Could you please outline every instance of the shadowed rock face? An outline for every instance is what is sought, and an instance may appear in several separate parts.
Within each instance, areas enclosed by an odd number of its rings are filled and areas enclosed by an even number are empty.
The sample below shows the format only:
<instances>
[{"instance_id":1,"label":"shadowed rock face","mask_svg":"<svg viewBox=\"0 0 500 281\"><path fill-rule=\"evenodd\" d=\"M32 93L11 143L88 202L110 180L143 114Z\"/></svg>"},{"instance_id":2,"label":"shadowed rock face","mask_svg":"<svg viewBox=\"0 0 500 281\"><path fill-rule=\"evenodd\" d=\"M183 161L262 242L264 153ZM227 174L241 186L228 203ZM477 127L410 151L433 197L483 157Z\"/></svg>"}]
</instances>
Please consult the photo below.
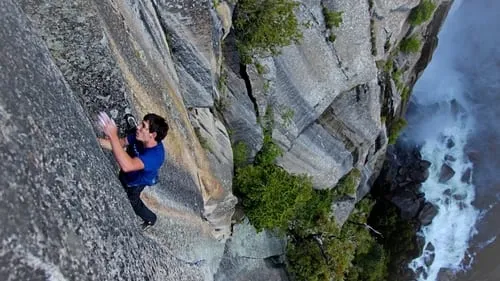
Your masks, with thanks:
<instances>
[{"instance_id":1,"label":"shadowed rock face","mask_svg":"<svg viewBox=\"0 0 500 281\"><path fill-rule=\"evenodd\" d=\"M0 254L0 276L6 280L203 280L198 268L179 261L141 232L133 219L133 214L117 180L109 166L101 161L104 156L98 147L92 128L81 107L51 59L49 52L21 11L11 0L0 1L0 23L3 27L0 31L0 84L2 91L0 98L0 115L2 126L0 137L0 187L0 214L2 221L0 236L2 247Z\"/></svg>"}]
</instances>

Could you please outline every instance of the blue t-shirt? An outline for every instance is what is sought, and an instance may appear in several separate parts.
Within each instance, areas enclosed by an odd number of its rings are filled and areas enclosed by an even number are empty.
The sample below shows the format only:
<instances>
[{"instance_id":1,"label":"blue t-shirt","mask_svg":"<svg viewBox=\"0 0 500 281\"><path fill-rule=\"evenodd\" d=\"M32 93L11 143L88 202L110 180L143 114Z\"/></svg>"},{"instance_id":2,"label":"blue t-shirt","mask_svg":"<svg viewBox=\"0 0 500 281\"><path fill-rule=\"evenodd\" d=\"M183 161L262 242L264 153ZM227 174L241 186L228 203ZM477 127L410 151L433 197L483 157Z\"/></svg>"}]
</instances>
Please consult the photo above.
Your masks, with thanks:
<instances>
[{"instance_id":1,"label":"blue t-shirt","mask_svg":"<svg viewBox=\"0 0 500 281\"><path fill-rule=\"evenodd\" d=\"M128 143L127 152L132 158L137 157L143 162L144 166L143 170L129 172L127 173L122 172L124 175L124 179L126 184L131 187L136 186L152 185L156 183L158 175L158 171L165 160L165 151L162 143L160 142L155 146L151 148L145 148L141 142L136 140L135 134L131 134L127 136Z\"/></svg>"}]
</instances>

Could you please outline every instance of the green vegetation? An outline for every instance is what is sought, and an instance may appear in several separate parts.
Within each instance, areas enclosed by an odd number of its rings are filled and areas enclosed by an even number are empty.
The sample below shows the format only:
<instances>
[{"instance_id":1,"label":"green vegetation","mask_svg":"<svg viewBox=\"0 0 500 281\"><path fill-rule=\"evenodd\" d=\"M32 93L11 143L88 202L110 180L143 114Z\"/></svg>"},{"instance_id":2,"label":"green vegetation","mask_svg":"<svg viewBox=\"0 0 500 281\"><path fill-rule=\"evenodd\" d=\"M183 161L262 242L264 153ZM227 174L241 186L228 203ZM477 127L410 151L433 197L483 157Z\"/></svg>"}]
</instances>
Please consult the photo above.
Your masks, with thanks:
<instances>
[{"instance_id":1,"label":"green vegetation","mask_svg":"<svg viewBox=\"0 0 500 281\"><path fill-rule=\"evenodd\" d=\"M279 53L279 48L293 43L297 41L302 37L297 20L293 11L297 7L298 3L291 0L241 0L237 2L236 13L236 18L234 24L236 30L237 42L237 46L243 63L247 64L251 63L253 55L262 55L275 54Z\"/></svg>"},{"instance_id":2,"label":"green vegetation","mask_svg":"<svg viewBox=\"0 0 500 281\"><path fill-rule=\"evenodd\" d=\"M388 274L387 266L388 260L388 256L385 251L383 247L374 240L372 239L366 242L367 245L366 250L357 252L355 258L353 262L354 265L349 272L347 277L347 281L355 280L372 281L387 280L386 278Z\"/></svg>"},{"instance_id":3,"label":"green vegetation","mask_svg":"<svg viewBox=\"0 0 500 281\"><path fill-rule=\"evenodd\" d=\"M336 36L337 35L333 34L332 28L335 27L339 27L342 23L343 22L342 17L342 12L332 11L331 11L323 5L322 10L325 21L325 24L330 33L328 37L327 38L328 41L333 42L336 40Z\"/></svg>"},{"instance_id":4,"label":"green vegetation","mask_svg":"<svg viewBox=\"0 0 500 281\"><path fill-rule=\"evenodd\" d=\"M344 12L331 11L327 8L323 6L322 10L325 20L325 24L328 29L330 29L334 27L339 27L343 21L342 18L342 13Z\"/></svg>"},{"instance_id":5,"label":"green vegetation","mask_svg":"<svg viewBox=\"0 0 500 281\"><path fill-rule=\"evenodd\" d=\"M335 192L334 192L337 198L339 198L345 195L349 195L351 196L355 194L356 193L359 182L361 175L360 171L357 169L352 169L351 171L338 182L335 188Z\"/></svg>"},{"instance_id":6,"label":"green vegetation","mask_svg":"<svg viewBox=\"0 0 500 281\"><path fill-rule=\"evenodd\" d=\"M222 96L215 100L214 105L214 106L218 112L224 112L231 104L230 100L227 98L223 92L224 96Z\"/></svg>"},{"instance_id":7,"label":"green vegetation","mask_svg":"<svg viewBox=\"0 0 500 281\"><path fill-rule=\"evenodd\" d=\"M224 68L221 68L221 73L217 82L217 88L219 91L220 96L215 100L214 105L214 107L218 110L216 111L222 112L226 110L230 104L230 102L226 95L227 83L227 73Z\"/></svg>"},{"instance_id":8,"label":"green vegetation","mask_svg":"<svg viewBox=\"0 0 500 281\"><path fill-rule=\"evenodd\" d=\"M278 165L271 164L265 165L250 165L244 168L238 169L234 183L238 186L238 190L243 196L243 205L250 220L257 230L260 231L265 228L278 231L284 233L288 227L289 223L295 215L298 209L305 205L307 201L311 198L312 189L312 185L307 177L303 176L290 175Z\"/></svg>"},{"instance_id":9,"label":"green vegetation","mask_svg":"<svg viewBox=\"0 0 500 281\"><path fill-rule=\"evenodd\" d=\"M272 110L268 108L264 117L264 141L262 149L257 153L254 164L237 169L234 181L236 191L240 196L247 215L254 226L260 232L263 228L274 230L283 233L288 229L289 223L295 216L298 209L302 208L311 197L312 191L312 183L308 177L301 175L293 175L289 174L283 169L275 164L275 159L283 154L281 150L272 140L271 135L272 126L274 121Z\"/></svg>"},{"instance_id":10,"label":"green vegetation","mask_svg":"<svg viewBox=\"0 0 500 281\"><path fill-rule=\"evenodd\" d=\"M296 227L292 232L292 238L287 249L287 255L290 265L290 272L296 280L315 281L345 280L349 281L368 280L385 280L386 274L386 255L384 250L370 234L366 224L369 213L373 205L372 200L366 199L359 202L343 227L339 229L328 215L329 208L327 202L333 198L321 194L319 199L312 198L312 202L320 200L320 207L315 210L323 210L324 214L313 211L312 204L307 204L310 210L301 210L307 214L316 214L315 216L301 217L302 221L310 223L304 225L311 231L296 231L301 229Z\"/></svg>"},{"instance_id":11,"label":"green vegetation","mask_svg":"<svg viewBox=\"0 0 500 281\"><path fill-rule=\"evenodd\" d=\"M388 73L392 73L394 68L393 63L392 57L391 59L390 57L385 64L383 70Z\"/></svg>"},{"instance_id":12,"label":"green vegetation","mask_svg":"<svg viewBox=\"0 0 500 281\"><path fill-rule=\"evenodd\" d=\"M412 26L416 26L421 24L425 22L430 19L436 7L436 3L435 5L431 0L423 0L419 5L412 10L409 17L409 21Z\"/></svg>"},{"instance_id":13,"label":"green vegetation","mask_svg":"<svg viewBox=\"0 0 500 281\"><path fill-rule=\"evenodd\" d=\"M217 82L217 86L218 90L222 93L224 93L227 83L227 74L222 67L221 72L221 73Z\"/></svg>"},{"instance_id":14,"label":"green vegetation","mask_svg":"<svg viewBox=\"0 0 500 281\"><path fill-rule=\"evenodd\" d=\"M402 118L398 118L392 122L391 126L390 126L388 143L391 144L395 144L397 139L403 128L405 128L407 124L406 120Z\"/></svg>"},{"instance_id":15,"label":"green vegetation","mask_svg":"<svg viewBox=\"0 0 500 281\"><path fill-rule=\"evenodd\" d=\"M263 84L264 95L265 94L267 94L270 88L270 82L269 80L265 80Z\"/></svg>"},{"instance_id":16,"label":"green vegetation","mask_svg":"<svg viewBox=\"0 0 500 281\"><path fill-rule=\"evenodd\" d=\"M416 53L420 50L421 44L420 40L415 36L411 36L413 37L406 38L401 41L400 46L400 50L406 53Z\"/></svg>"},{"instance_id":17,"label":"green vegetation","mask_svg":"<svg viewBox=\"0 0 500 281\"><path fill-rule=\"evenodd\" d=\"M261 120L264 131L264 145L256 156L254 163L245 166L246 146L238 142L233 149L236 173L234 180L235 192L241 199L246 214L257 230L270 229L288 237L287 256L289 266L288 270L295 280L308 281L320 281L343 280L350 281L373 280L385 280L386 264L386 255L383 249L370 234L366 224L368 215L373 205L372 201L368 199L361 200L342 228L338 226L331 213L332 204L335 199L345 195L351 195L355 193L361 175L359 170L354 169L341 179L336 188L329 190L313 190L310 177L290 174L275 164L276 158L282 155L281 149L272 141L271 134L274 123L273 112L269 107Z\"/></svg>"},{"instance_id":18,"label":"green vegetation","mask_svg":"<svg viewBox=\"0 0 500 281\"><path fill-rule=\"evenodd\" d=\"M410 88L407 86L405 86L402 91L401 94L401 96L402 102L406 103L409 99L411 92Z\"/></svg>"},{"instance_id":19,"label":"green vegetation","mask_svg":"<svg viewBox=\"0 0 500 281\"><path fill-rule=\"evenodd\" d=\"M290 125L293 119L294 115L294 111L290 108L286 108L283 113L281 117L282 117L283 122L283 126L286 128Z\"/></svg>"},{"instance_id":20,"label":"green vegetation","mask_svg":"<svg viewBox=\"0 0 500 281\"><path fill-rule=\"evenodd\" d=\"M370 225L382 233L383 233L383 237L379 237L378 241L383 247L385 251L385 258L387 266L389 272L398 273L402 264L408 264L409 260L405 260L409 257L417 255L416 230L416 222L404 220L399 216L399 210L391 203L381 198L374 207L370 216L369 221ZM392 278L392 276L388 276L388 278L378 280L395 280L398 278Z\"/></svg>"},{"instance_id":21,"label":"green vegetation","mask_svg":"<svg viewBox=\"0 0 500 281\"><path fill-rule=\"evenodd\" d=\"M257 71L259 75L265 74L265 67L261 64L257 62L256 61L255 66Z\"/></svg>"},{"instance_id":22,"label":"green vegetation","mask_svg":"<svg viewBox=\"0 0 500 281\"><path fill-rule=\"evenodd\" d=\"M401 91L405 86L403 82L402 81L402 73L400 69L398 69L392 72L392 77L395 83L397 90Z\"/></svg>"},{"instance_id":23,"label":"green vegetation","mask_svg":"<svg viewBox=\"0 0 500 281\"><path fill-rule=\"evenodd\" d=\"M246 144L244 142L240 141L233 146L233 162L235 167L238 168L245 166L245 165L247 161L248 152L248 148Z\"/></svg>"}]
</instances>

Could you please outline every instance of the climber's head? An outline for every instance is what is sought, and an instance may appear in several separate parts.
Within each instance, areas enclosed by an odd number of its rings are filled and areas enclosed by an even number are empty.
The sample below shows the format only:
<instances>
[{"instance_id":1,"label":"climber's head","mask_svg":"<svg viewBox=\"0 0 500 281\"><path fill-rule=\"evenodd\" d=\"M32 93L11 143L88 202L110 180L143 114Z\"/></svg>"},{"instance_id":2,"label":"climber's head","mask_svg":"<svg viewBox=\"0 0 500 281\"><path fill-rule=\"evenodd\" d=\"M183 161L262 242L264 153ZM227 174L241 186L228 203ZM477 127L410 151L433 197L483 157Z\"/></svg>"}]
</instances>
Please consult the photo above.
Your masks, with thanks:
<instances>
[{"instance_id":1,"label":"climber's head","mask_svg":"<svg viewBox=\"0 0 500 281\"><path fill-rule=\"evenodd\" d=\"M136 135L137 140L145 143L149 143L153 141L157 143L161 141L166 137L169 127L164 118L155 114L151 113L144 116L143 121L138 125Z\"/></svg>"}]
</instances>

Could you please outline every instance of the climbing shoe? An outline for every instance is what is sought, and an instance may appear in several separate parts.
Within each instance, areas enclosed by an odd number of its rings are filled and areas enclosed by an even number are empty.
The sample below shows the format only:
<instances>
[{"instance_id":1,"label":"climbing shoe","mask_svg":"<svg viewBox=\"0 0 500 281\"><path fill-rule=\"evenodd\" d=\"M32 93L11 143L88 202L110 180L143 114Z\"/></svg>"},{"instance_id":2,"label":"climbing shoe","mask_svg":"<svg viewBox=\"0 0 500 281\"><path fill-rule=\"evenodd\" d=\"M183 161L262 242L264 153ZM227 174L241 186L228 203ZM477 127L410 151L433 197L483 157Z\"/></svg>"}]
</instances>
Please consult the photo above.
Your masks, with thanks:
<instances>
[{"instance_id":1,"label":"climbing shoe","mask_svg":"<svg viewBox=\"0 0 500 281\"><path fill-rule=\"evenodd\" d=\"M154 225L154 224L150 222L144 221L141 225L141 227L143 231L148 229Z\"/></svg>"},{"instance_id":2,"label":"climbing shoe","mask_svg":"<svg viewBox=\"0 0 500 281\"><path fill-rule=\"evenodd\" d=\"M127 113L124 117L127 126L126 130L128 134L129 133L135 132L135 131L137 127L137 122L135 117L131 114Z\"/></svg>"}]
</instances>

